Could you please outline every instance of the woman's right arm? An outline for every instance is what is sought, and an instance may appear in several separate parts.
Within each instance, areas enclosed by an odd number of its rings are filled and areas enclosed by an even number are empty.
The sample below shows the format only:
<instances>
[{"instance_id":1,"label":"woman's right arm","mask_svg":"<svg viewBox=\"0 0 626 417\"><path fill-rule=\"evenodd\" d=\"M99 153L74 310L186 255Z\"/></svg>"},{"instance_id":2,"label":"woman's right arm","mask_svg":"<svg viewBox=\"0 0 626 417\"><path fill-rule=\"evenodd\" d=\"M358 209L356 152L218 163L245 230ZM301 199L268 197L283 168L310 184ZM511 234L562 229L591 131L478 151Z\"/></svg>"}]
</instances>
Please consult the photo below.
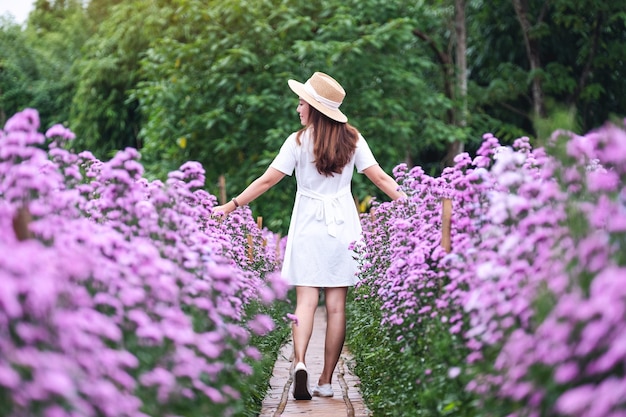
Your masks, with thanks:
<instances>
[{"instance_id":1,"label":"woman's right arm","mask_svg":"<svg viewBox=\"0 0 626 417\"><path fill-rule=\"evenodd\" d=\"M407 195L399 189L399 186L395 180L389 175L377 164L375 164L363 170L363 172L371 182L392 199L396 200Z\"/></svg>"},{"instance_id":2,"label":"woman's right arm","mask_svg":"<svg viewBox=\"0 0 626 417\"><path fill-rule=\"evenodd\" d=\"M285 175L284 173L270 166L262 175L255 180L240 194L236 198L237 203L239 206L248 204L264 193L279 182ZM238 206L235 205L234 200L233 200L223 205L214 207L212 210L214 214L220 213L227 214L235 210Z\"/></svg>"}]
</instances>

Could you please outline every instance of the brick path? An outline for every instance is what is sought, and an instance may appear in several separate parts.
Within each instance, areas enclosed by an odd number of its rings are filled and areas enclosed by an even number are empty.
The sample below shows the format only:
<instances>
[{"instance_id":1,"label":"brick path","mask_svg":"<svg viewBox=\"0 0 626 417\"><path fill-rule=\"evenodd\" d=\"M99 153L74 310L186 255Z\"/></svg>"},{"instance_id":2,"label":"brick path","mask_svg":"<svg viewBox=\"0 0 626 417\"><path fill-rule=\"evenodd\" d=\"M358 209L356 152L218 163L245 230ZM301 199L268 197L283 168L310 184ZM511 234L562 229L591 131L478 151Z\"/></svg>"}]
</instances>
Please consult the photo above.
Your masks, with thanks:
<instances>
[{"instance_id":1,"label":"brick path","mask_svg":"<svg viewBox=\"0 0 626 417\"><path fill-rule=\"evenodd\" d=\"M309 401L300 400L296 401L292 394L292 380L291 373L293 354L293 347L291 339L281 350L275 364L269 388L259 417L296 416L343 417L370 417L371 413L366 409L357 387L359 380L350 370L349 363L353 360L345 346L332 379L334 397L329 398L315 397ZM326 320L324 306L319 306L316 312L313 332L307 353L306 362L309 373L309 386L314 387L322 370Z\"/></svg>"}]
</instances>

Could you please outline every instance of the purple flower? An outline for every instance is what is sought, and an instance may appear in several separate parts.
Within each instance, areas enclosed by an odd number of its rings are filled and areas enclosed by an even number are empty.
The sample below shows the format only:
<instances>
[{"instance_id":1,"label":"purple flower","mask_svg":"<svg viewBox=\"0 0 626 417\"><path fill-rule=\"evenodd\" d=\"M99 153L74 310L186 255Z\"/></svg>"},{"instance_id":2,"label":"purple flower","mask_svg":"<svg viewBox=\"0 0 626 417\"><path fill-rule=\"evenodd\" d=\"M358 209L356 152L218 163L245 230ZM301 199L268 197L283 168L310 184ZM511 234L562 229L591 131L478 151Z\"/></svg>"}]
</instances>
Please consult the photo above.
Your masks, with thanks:
<instances>
[{"instance_id":1,"label":"purple flower","mask_svg":"<svg viewBox=\"0 0 626 417\"><path fill-rule=\"evenodd\" d=\"M617 190L620 184L620 179L618 175L615 171L601 171L592 171L587 174L587 183L589 191L594 192L612 192Z\"/></svg>"},{"instance_id":2,"label":"purple flower","mask_svg":"<svg viewBox=\"0 0 626 417\"><path fill-rule=\"evenodd\" d=\"M11 117L6 123L4 127L5 132L14 132L18 131L31 132L37 131L40 125L39 116L38 111L32 108L28 108Z\"/></svg>"},{"instance_id":3,"label":"purple flower","mask_svg":"<svg viewBox=\"0 0 626 417\"><path fill-rule=\"evenodd\" d=\"M60 124L54 125L46 131L45 136L48 138L53 138L60 139L64 141L67 141L75 139L75 134L70 130Z\"/></svg>"},{"instance_id":4,"label":"purple flower","mask_svg":"<svg viewBox=\"0 0 626 417\"><path fill-rule=\"evenodd\" d=\"M458 377L461 373L461 369L458 367L452 367L448 369L448 376L449 378L454 379Z\"/></svg>"},{"instance_id":5,"label":"purple flower","mask_svg":"<svg viewBox=\"0 0 626 417\"><path fill-rule=\"evenodd\" d=\"M162 368L156 368L144 374L140 378L141 384L148 387L153 386L157 386L158 395L157 396L158 400L162 403L166 402L176 383L176 379L172 373Z\"/></svg>"},{"instance_id":6,"label":"purple flower","mask_svg":"<svg viewBox=\"0 0 626 417\"><path fill-rule=\"evenodd\" d=\"M40 382L42 388L48 392L69 398L75 394L75 386L68 375L58 370L49 369L44 371L36 377Z\"/></svg>"},{"instance_id":7,"label":"purple flower","mask_svg":"<svg viewBox=\"0 0 626 417\"><path fill-rule=\"evenodd\" d=\"M570 382L576 378L579 374L579 369L576 363L569 362L558 366L555 371L554 376L555 381L561 384L566 384Z\"/></svg>"},{"instance_id":8,"label":"purple flower","mask_svg":"<svg viewBox=\"0 0 626 417\"><path fill-rule=\"evenodd\" d=\"M293 314L289 313L286 314L287 318L292 321L295 326L298 326L299 321L297 316Z\"/></svg>"},{"instance_id":9,"label":"purple flower","mask_svg":"<svg viewBox=\"0 0 626 417\"><path fill-rule=\"evenodd\" d=\"M14 370L11 366L6 363L0 362L0 385L11 390L16 389L19 385L21 379L17 371Z\"/></svg>"},{"instance_id":10,"label":"purple flower","mask_svg":"<svg viewBox=\"0 0 626 417\"><path fill-rule=\"evenodd\" d=\"M271 317L264 314L259 314L247 323L252 332L258 335L265 335L269 332L274 329L275 324Z\"/></svg>"},{"instance_id":11,"label":"purple flower","mask_svg":"<svg viewBox=\"0 0 626 417\"><path fill-rule=\"evenodd\" d=\"M621 172L625 172L623 167L623 163L626 159L626 131L622 128L616 126L612 124L607 124L590 135L595 141L597 156L601 163L605 163L617 166L621 166Z\"/></svg>"},{"instance_id":12,"label":"purple flower","mask_svg":"<svg viewBox=\"0 0 626 417\"><path fill-rule=\"evenodd\" d=\"M589 385L583 385L571 389L562 394L556 401L556 410L566 415L583 415L588 406L593 402L595 394L595 390L593 386Z\"/></svg>"}]
</instances>

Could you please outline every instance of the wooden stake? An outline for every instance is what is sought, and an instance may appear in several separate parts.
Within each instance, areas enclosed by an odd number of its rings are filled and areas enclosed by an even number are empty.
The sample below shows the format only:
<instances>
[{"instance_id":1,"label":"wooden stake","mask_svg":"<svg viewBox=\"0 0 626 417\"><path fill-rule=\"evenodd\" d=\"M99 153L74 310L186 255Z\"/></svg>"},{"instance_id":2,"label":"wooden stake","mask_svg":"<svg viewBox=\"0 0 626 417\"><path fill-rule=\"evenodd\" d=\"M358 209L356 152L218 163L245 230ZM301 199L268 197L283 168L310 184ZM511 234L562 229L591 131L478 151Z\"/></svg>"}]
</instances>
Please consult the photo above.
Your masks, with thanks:
<instances>
[{"instance_id":1,"label":"wooden stake","mask_svg":"<svg viewBox=\"0 0 626 417\"><path fill-rule=\"evenodd\" d=\"M254 259L254 244L252 235L247 235L248 249L248 256L251 263Z\"/></svg>"},{"instance_id":2,"label":"wooden stake","mask_svg":"<svg viewBox=\"0 0 626 417\"><path fill-rule=\"evenodd\" d=\"M451 253L451 226L452 204L452 200L448 198L444 198L442 201L442 233L441 244L444 249L447 253Z\"/></svg>"},{"instance_id":3,"label":"wooden stake","mask_svg":"<svg viewBox=\"0 0 626 417\"><path fill-rule=\"evenodd\" d=\"M277 234L276 237L276 258L279 259L281 255L281 238L282 238L280 234Z\"/></svg>"},{"instance_id":4,"label":"wooden stake","mask_svg":"<svg viewBox=\"0 0 626 417\"><path fill-rule=\"evenodd\" d=\"M29 239L33 237L33 233L29 229L29 225L32 219L32 217L28 207L20 207L13 218L13 228L16 236L19 241L23 241Z\"/></svg>"},{"instance_id":5,"label":"wooden stake","mask_svg":"<svg viewBox=\"0 0 626 417\"><path fill-rule=\"evenodd\" d=\"M225 204L227 199L226 192L226 182L225 177L224 175L220 175L218 179L219 197L220 201L220 205L221 205Z\"/></svg>"}]
</instances>

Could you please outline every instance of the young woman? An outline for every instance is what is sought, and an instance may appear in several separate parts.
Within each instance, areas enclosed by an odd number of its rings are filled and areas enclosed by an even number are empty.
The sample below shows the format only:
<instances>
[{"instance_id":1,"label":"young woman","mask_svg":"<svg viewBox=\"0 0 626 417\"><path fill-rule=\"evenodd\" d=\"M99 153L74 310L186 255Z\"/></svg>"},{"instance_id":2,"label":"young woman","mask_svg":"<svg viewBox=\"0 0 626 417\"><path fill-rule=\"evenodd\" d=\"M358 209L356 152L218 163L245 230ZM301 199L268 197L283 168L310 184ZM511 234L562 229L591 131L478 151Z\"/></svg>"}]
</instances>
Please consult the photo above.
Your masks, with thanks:
<instances>
[{"instance_id":1,"label":"young woman","mask_svg":"<svg viewBox=\"0 0 626 417\"><path fill-rule=\"evenodd\" d=\"M339 110L346 93L337 81L324 73L316 72L304 84L290 79L287 85L300 97L297 108L303 128L288 137L268 169L239 195L228 203L214 208L212 212L226 214L254 200L280 181L286 175L296 174L297 190L288 235L282 274L295 288L297 300L295 314L298 320L292 327L294 351L294 399L310 400L312 395L328 397L333 396L331 380L345 340L346 324L345 308L348 288L356 283L357 264L349 247L351 243L360 239L361 225L351 191L351 182L354 169L366 175L377 187L394 200L404 196L395 180L383 171L376 161L365 140L356 128L347 123L347 117ZM305 357L313 328L314 315L318 304L320 287L324 289L327 321L323 370L312 393L309 388Z\"/></svg>"}]
</instances>

